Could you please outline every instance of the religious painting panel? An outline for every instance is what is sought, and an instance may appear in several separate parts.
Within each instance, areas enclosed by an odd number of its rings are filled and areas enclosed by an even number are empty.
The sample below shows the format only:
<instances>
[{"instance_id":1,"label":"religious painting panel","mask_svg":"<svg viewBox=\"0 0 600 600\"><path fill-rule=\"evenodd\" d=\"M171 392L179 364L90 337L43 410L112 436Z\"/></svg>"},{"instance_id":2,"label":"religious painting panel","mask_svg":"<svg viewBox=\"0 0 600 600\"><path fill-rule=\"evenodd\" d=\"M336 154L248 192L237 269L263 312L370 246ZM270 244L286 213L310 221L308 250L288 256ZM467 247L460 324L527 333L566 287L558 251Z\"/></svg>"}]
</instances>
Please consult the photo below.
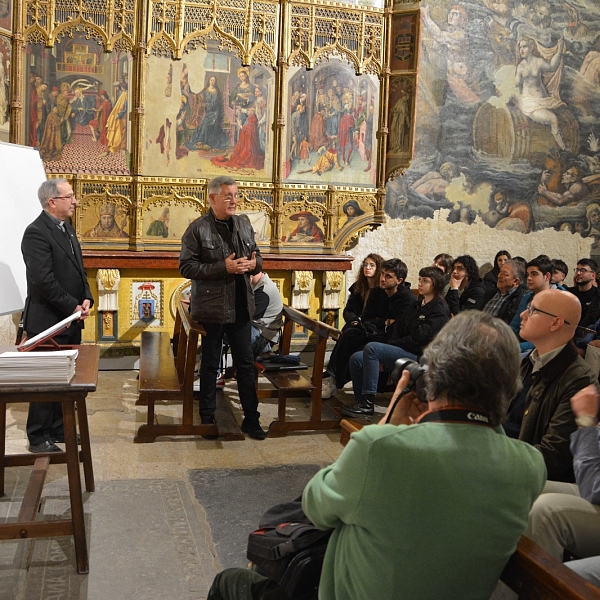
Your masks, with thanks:
<instances>
[{"instance_id":1,"label":"religious painting panel","mask_svg":"<svg viewBox=\"0 0 600 600\"><path fill-rule=\"evenodd\" d=\"M0 0L0 29L9 33L12 33L13 9L13 0Z\"/></svg>"},{"instance_id":2,"label":"religious painting panel","mask_svg":"<svg viewBox=\"0 0 600 600\"><path fill-rule=\"evenodd\" d=\"M273 138L271 126L273 116L275 79L273 70L261 65L242 66L241 61L231 53L221 49L216 41L207 41L207 48L194 49L179 62L156 56L148 57L146 97L146 147L143 171L149 175L206 178L222 175L242 176L248 180L269 181L272 172Z\"/></svg>"},{"instance_id":3,"label":"religious painting panel","mask_svg":"<svg viewBox=\"0 0 600 600\"><path fill-rule=\"evenodd\" d=\"M325 241L325 235L327 212L325 201L325 194L319 194L286 192L284 199L284 206L281 212L281 241L290 246L321 247Z\"/></svg>"},{"instance_id":4,"label":"religious painting panel","mask_svg":"<svg viewBox=\"0 0 600 600\"><path fill-rule=\"evenodd\" d=\"M421 4L422 26L413 160L409 169L387 182L385 212L392 218L432 217L437 208L449 209L448 221L470 224L478 220L493 228L526 233L547 228L582 234L595 240L600 236L600 41L597 34L598 8L592 0L584 0L576 7L558 0L546 0L530 3L464 1L459 4L428 1ZM404 92L398 83L395 94L390 86L388 152L393 153L401 132L394 129L402 113Z\"/></svg>"},{"instance_id":5,"label":"religious painting panel","mask_svg":"<svg viewBox=\"0 0 600 600\"><path fill-rule=\"evenodd\" d=\"M416 90L416 76L402 76L398 77L390 77L388 111L388 130L386 160L386 173L391 173L407 164L412 154L413 130L413 117L415 112Z\"/></svg>"},{"instance_id":6,"label":"religious painting panel","mask_svg":"<svg viewBox=\"0 0 600 600\"><path fill-rule=\"evenodd\" d=\"M284 179L289 182L365 186L376 186L376 133L378 125L379 95L379 81L375 76L367 74L358 76L349 64L337 58L318 64L312 71L302 67L290 67L287 73L287 98L286 111Z\"/></svg>"},{"instance_id":7,"label":"religious painting panel","mask_svg":"<svg viewBox=\"0 0 600 600\"><path fill-rule=\"evenodd\" d=\"M28 44L24 50L24 132L26 145L39 148L47 173L85 173L115 175L126 175L130 173L131 137L130 109L131 105L130 75L133 69L131 53L117 50L105 54L102 46L92 37L73 35L58 38L52 49L40 44Z\"/></svg>"},{"instance_id":8,"label":"religious painting panel","mask_svg":"<svg viewBox=\"0 0 600 600\"><path fill-rule=\"evenodd\" d=\"M131 214L132 206L130 200L122 195L107 193L90 194L83 197L80 201L77 208L77 234L85 248L96 244L111 245L118 247L127 246L129 243L131 223Z\"/></svg>"},{"instance_id":9,"label":"religious painting panel","mask_svg":"<svg viewBox=\"0 0 600 600\"><path fill-rule=\"evenodd\" d=\"M399 71L407 71L416 70L417 66L418 50L418 38L419 16L418 12L412 13L403 13L393 15L390 35L391 50L390 55L390 69L392 72Z\"/></svg>"},{"instance_id":10,"label":"religious painting panel","mask_svg":"<svg viewBox=\"0 0 600 600\"><path fill-rule=\"evenodd\" d=\"M194 198L181 197L175 194L165 197L152 197L147 200L142 210L142 228L141 235L145 244L152 244L156 245L165 244L180 246L182 236L193 221L200 217L203 212L203 206Z\"/></svg>"},{"instance_id":11,"label":"religious painting panel","mask_svg":"<svg viewBox=\"0 0 600 600\"><path fill-rule=\"evenodd\" d=\"M273 199L271 190L245 188L241 190L238 205L237 214L245 214L251 222L257 244L264 246L270 243L272 232L271 222L273 213Z\"/></svg>"},{"instance_id":12,"label":"religious painting panel","mask_svg":"<svg viewBox=\"0 0 600 600\"><path fill-rule=\"evenodd\" d=\"M10 88L10 74L12 51L10 38L0 35L0 141L9 142L10 128Z\"/></svg>"}]
</instances>

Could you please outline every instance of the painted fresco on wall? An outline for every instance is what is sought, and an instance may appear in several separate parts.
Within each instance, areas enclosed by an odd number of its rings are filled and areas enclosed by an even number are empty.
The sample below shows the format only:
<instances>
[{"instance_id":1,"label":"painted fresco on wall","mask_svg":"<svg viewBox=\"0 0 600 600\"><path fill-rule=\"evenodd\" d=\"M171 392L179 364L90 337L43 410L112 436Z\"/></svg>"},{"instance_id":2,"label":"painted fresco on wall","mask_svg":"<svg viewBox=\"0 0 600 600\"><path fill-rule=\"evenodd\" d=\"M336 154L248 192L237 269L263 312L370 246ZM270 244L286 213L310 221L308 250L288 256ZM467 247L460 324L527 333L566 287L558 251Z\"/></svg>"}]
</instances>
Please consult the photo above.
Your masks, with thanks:
<instances>
[{"instance_id":1,"label":"painted fresco on wall","mask_svg":"<svg viewBox=\"0 0 600 600\"><path fill-rule=\"evenodd\" d=\"M0 29L10 33L12 32L12 23L13 15L12 8L13 0L0 0Z\"/></svg>"},{"instance_id":2,"label":"painted fresco on wall","mask_svg":"<svg viewBox=\"0 0 600 600\"><path fill-rule=\"evenodd\" d=\"M65 37L57 40L55 46L50 48L37 44L25 47L24 131L26 144L39 149L47 171L59 173L90 173L120 175L129 174L131 139L129 112L131 101L130 89L131 55L125 52L104 53L102 47L93 40L81 36Z\"/></svg>"},{"instance_id":3,"label":"painted fresco on wall","mask_svg":"<svg viewBox=\"0 0 600 600\"><path fill-rule=\"evenodd\" d=\"M0 36L0 141L9 142L10 126L10 78L11 56L11 42L9 38L5 36Z\"/></svg>"},{"instance_id":4,"label":"painted fresco on wall","mask_svg":"<svg viewBox=\"0 0 600 600\"><path fill-rule=\"evenodd\" d=\"M466 0L460 4L435 0L423 4L414 160L405 174L388 181L385 210L391 218L431 217L436 209L449 208L449 221L469 223L479 220L496 229L526 232L548 228L570 231L595 238L596 246L600 232L600 6L590 0L574 3L555 0L519 1Z\"/></svg>"},{"instance_id":5,"label":"painted fresco on wall","mask_svg":"<svg viewBox=\"0 0 600 600\"><path fill-rule=\"evenodd\" d=\"M273 145L271 125L273 117L274 93L274 72L260 65L242 66L239 59L209 43L207 49L200 48L186 55L182 61L172 61L154 56L149 57L146 95L146 149L143 172L152 175L205 178L230 174L248 179L269 180L271 176Z\"/></svg>"},{"instance_id":6,"label":"painted fresco on wall","mask_svg":"<svg viewBox=\"0 0 600 600\"><path fill-rule=\"evenodd\" d=\"M371 75L357 76L353 68L345 62L332 58L330 62L322 63L309 72L305 67L290 67L287 78L286 137L284 177L287 182L347 185L350 180L355 186L374 186L376 182L376 133L378 125L379 85L378 79Z\"/></svg>"}]
</instances>

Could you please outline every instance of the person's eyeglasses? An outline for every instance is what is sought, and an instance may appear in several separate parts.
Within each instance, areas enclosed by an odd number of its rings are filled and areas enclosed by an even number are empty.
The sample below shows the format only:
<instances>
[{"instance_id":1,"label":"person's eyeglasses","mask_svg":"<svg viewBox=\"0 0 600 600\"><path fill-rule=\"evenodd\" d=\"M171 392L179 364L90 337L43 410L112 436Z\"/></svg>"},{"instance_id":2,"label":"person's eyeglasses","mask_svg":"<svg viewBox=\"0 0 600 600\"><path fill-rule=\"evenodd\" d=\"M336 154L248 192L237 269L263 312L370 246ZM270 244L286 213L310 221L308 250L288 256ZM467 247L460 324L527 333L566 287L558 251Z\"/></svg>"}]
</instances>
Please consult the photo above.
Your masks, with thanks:
<instances>
[{"instance_id":1,"label":"person's eyeglasses","mask_svg":"<svg viewBox=\"0 0 600 600\"><path fill-rule=\"evenodd\" d=\"M538 308L531 305L527 308L528 317L529 316L530 317L536 312L544 314L550 316L554 318L563 318L564 323L570 326L570 322L569 322L562 317L558 315L553 314Z\"/></svg>"},{"instance_id":2,"label":"person's eyeglasses","mask_svg":"<svg viewBox=\"0 0 600 600\"><path fill-rule=\"evenodd\" d=\"M367 268L371 269L372 268L376 268L376 264L372 263L364 263L363 262L362 267L366 269Z\"/></svg>"},{"instance_id":3,"label":"person's eyeglasses","mask_svg":"<svg viewBox=\"0 0 600 600\"><path fill-rule=\"evenodd\" d=\"M74 193L70 193L70 194L63 196L55 197L51 198L55 200L58 199L67 199L71 200L75 198L75 194Z\"/></svg>"},{"instance_id":4,"label":"person's eyeglasses","mask_svg":"<svg viewBox=\"0 0 600 600\"><path fill-rule=\"evenodd\" d=\"M593 271L594 270L582 268L576 268L575 271L577 273L592 273Z\"/></svg>"},{"instance_id":5,"label":"person's eyeglasses","mask_svg":"<svg viewBox=\"0 0 600 600\"><path fill-rule=\"evenodd\" d=\"M226 200L228 202L232 202L239 199L239 194L220 194L220 196Z\"/></svg>"}]
</instances>

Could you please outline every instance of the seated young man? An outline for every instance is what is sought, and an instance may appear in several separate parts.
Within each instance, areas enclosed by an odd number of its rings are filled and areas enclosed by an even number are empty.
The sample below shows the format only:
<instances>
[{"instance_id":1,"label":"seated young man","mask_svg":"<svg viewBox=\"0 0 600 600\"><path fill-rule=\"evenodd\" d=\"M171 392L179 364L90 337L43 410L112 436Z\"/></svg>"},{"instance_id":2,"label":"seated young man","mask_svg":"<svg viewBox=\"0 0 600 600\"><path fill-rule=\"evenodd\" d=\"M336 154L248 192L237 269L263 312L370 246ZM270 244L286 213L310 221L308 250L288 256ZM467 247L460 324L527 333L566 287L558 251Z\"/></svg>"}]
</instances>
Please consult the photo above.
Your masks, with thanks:
<instances>
[{"instance_id":1,"label":"seated young man","mask_svg":"<svg viewBox=\"0 0 600 600\"><path fill-rule=\"evenodd\" d=\"M432 599L457 600L488 600L527 523L529 510L546 482L543 458L535 448L505 436L499 426L507 404L518 388L519 347L508 325L480 311L465 311L450 321L426 348L422 357L430 370L424 375L427 403L422 403L414 393L401 395L411 376L404 370L387 413L379 424L369 425L353 435L337 461L317 473L304 489L303 511L319 529L334 529L326 550L319 586L319 600ZM265 599L278 592L278 586L251 570L229 569L216 576L207 600L242 600Z\"/></svg>"},{"instance_id":2,"label":"seated young man","mask_svg":"<svg viewBox=\"0 0 600 600\"><path fill-rule=\"evenodd\" d=\"M397 319L401 317L407 309L415 304L416 300L410 289L410 285L406 283L408 268L402 260L395 258L383 262L381 267L380 286L371 290L362 319L355 327L346 328L336 343L330 357L329 363L323 376L322 398L327 398L337 394L337 389L342 387L351 380L349 365L350 358L354 352L361 350L370 339L381 341L387 340L391 331L390 325Z\"/></svg>"}]
</instances>

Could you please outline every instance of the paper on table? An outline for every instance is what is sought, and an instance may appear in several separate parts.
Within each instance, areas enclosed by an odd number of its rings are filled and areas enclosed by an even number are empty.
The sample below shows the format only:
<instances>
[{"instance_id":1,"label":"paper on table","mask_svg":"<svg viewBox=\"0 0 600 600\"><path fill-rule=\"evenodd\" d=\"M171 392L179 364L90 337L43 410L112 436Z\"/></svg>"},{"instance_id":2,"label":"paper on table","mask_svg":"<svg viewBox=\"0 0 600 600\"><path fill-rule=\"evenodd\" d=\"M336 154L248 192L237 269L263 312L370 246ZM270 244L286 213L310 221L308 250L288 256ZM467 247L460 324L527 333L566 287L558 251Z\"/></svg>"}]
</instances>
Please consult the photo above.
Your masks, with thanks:
<instances>
[{"instance_id":1,"label":"paper on table","mask_svg":"<svg viewBox=\"0 0 600 600\"><path fill-rule=\"evenodd\" d=\"M59 330L66 325L80 318L81 316L81 311L77 311L68 317L64 319L55 325L49 328L30 339L28 339L19 347L25 348L44 338L52 337L53 333Z\"/></svg>"}]
</instances>

